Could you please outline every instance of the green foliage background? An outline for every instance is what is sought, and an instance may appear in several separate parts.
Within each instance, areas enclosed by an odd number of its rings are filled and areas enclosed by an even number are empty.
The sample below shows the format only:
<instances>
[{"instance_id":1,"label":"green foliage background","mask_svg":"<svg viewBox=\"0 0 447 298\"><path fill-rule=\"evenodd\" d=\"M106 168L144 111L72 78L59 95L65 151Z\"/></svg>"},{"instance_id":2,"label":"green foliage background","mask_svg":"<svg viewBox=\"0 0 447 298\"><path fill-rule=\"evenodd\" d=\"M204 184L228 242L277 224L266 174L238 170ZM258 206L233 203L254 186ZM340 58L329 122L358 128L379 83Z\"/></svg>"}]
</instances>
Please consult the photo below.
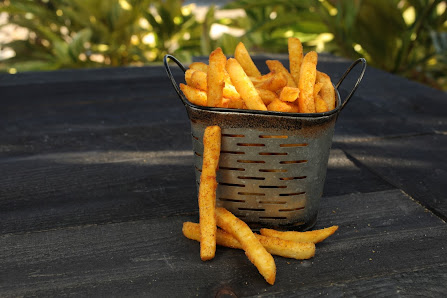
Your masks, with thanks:
<instances>
[{"instance_id":1,"label":"green foliage background","mask_svg":"<svg viewBox=\"0 0 447 298\"><path fill-rule=\"evenodd\" d=\"M211 50L219 46L229 55L240 40L254 53L266 52L283 53L287 51L287 38L291 36L299 37L307 50L313 50L329 52L352 59L364 56L371 65L424 83L437 88L447 90L447 0L235 0L218 10L240 9L244 11L245 16L216 18L216 7L210 5L204 19L198 21L190 6L184 6L182 0L0 0L0 12L8 13L8 23L26 28L29 32L26 40L18 40L0 46L14 50L16 56L0 61L0 71L50 70L68 68L158 64L166 53L172 53L187 63L195 55L208 55ZM216 39L209 37L213 23L244 30L245 34L239 37L227 33Z\"/></svg>"}]
</instances>

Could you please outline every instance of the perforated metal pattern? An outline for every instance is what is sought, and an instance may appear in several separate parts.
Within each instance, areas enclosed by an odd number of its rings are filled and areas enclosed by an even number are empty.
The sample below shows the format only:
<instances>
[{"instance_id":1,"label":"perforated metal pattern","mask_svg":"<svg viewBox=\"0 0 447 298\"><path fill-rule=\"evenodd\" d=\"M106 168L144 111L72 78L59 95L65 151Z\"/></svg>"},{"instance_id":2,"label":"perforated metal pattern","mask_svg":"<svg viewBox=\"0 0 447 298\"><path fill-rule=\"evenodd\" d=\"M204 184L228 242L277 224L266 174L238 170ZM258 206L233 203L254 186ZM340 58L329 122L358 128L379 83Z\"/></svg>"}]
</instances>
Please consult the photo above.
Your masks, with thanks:
<instances>
[{"instance_id":1,"label":"perforated metal pattern","mask_svg":"<svg viewBox=\"0 0 447 298\"><path fill-rule=\"evenodd\" d=\"M299 125L299 129L292 130L268 129L261 130L249 128L222 127L222 143L217 178L218 184L216 205L224 207L251 225L258 224L264 226L294 226L304 228L312 226L315 222L318 211L319 201L322 194L326 171L328 157L335 121L335 117L329 124L321 126L320 131L315 133L315 127L303 127ZM199 186L202 163L203 142L202 142L204 129L209 125L196 121L192 121L193 149L195 153L196 181Z\"/></svg>"}]
</instances>

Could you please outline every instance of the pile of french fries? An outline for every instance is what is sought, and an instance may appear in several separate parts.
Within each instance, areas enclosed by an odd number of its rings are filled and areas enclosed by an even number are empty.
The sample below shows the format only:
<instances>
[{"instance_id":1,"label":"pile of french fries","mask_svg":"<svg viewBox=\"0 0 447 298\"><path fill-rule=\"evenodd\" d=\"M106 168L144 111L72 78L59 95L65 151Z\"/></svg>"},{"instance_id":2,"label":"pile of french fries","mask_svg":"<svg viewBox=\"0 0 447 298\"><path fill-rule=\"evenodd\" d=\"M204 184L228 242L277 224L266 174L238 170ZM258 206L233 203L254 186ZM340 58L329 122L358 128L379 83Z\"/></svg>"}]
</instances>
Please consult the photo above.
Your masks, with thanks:
<instances>
[{"instance_id":1,"label":"pile of french fries","mask_svg":"<svg viewBox=\"0 0 447 298\"><path fill-rule=\"evenodd\" d=\"M186 84L180 84L180 88L186 97L191 103L202 106L238 109L244 109L296 113L320 113L329 111L334 109L336 104L335 91L330 78L328 75L316 69L318 57L317 53L312 51L303 56L303 48L299 38L288 38L289 63L290 71L278 60L266 60L270 73L262 75L254 63L243 43L239 43L235 50L234 57L227 59L219 47L209 55L209 64L194 61L185 73Z\"/></svg>"},{"instance_id":2,"label":"pile of french fries","mask_svg":"<svg viewBox=\"0 0 447 298\"><path fill-rule=\"evenodd\" d=\"M199 206L199 224L185 221L182 231L186 237L200 242L200 257L204 261L214 258L216 250L216 244L232 248L243 249L250 260L269 284L273 285L276 278L276 266L272 254L288 258L301 259L308 259L313 257L315 253L315 244L322 241L331 235L337 230L339 226L334 226L324 229L305 232L288 231L284 232L270 229L260 229L260 235L252 232L248 225L224 208L216 208L216 190L217 186L216 175L220 156L221 138L221 130L219 126L210 126L205 129L203 140L204 145L202 170L201 174L198 200Z\"/></svg>"}]
</instances>

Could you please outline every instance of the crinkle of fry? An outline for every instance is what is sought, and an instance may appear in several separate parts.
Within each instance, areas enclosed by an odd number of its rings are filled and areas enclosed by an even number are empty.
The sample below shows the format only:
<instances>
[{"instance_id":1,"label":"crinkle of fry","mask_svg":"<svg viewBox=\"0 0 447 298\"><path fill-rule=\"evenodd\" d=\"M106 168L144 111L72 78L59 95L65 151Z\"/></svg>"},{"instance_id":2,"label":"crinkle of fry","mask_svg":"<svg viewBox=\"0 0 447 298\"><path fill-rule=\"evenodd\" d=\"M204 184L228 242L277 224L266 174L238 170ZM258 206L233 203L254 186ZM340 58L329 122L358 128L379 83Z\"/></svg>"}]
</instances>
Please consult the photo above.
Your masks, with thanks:
<instances>
[{"instance_id":1,"label":"crinkle of fry","mask_svg":"<svg viewBox=\"0 0 447 298\"><path fill-rule=\"evenodd\" d=\"M266 111L267 109L265 105L248 76L246 74L237 60L233 58L227 59L226 69L230 77L233 84L248 108L254 110L262 110Z\"/></svg>"},{"instance_id":2,"label":"crinkle of fry","mask_svg":"<svg viewBox=\"0 0 447 298\"><path fill-rule=\"evenodd\" d=\"M271 254L267 252L263 245L260 242L246 223L239 219L230 212L224 208L216 207L217 225L224 230L229 233L238 240L250 261L255 265L260 273L269 284L273 285L276 278L276 266L273 258Z\"/></svg>"},{"instance_id":3,"label":"crinkle of fry","mask_svg":"<svg viewBox=\"0 0 447 298\"><path fill-rule=\"evenodd\" d=\"M199 203L199 217L201 234L200 255L202 260L205 261L214 258L216 247L216 216L215 212L216 198L216 190L217 186L216 175L220 155L221 141L221 130L219 126L210 126L205 129L203 140L204 149L203 152L203 162L200 180L198 203Z\"/></svg>"},{"instance_id":4,"label":"crinkle of fry","mask_svg":"<svg viewBox=\"0 0 447 298\"><path fill-rule=\"evenodd\" d=\"M294 80L294 81L298 87L300 72L300 71L303 58L303 48L301 42L298 38L293 37L289 37L288 41L289 63L290 73Z\"/></svg>"},{"instance_id":5,"label":"crinkle of fry","mask_svg":"<svg viewBox=\"0 0 447 298\"><path fill-rule=\"evenodd\" d=\"M312 51L304 56L303 62L301 66L299 82L298 86L300 93L298 100L300 113L316 113L314 95L314 87L316 79L316 71L317 61L318 57L316 52Z\"/></svg>"},{"instance_id":6,"label":"crinkle of fry","mask_svg":"<svg viewBox=\"0 0 447 298\"><path fill-rule=\"evenodd\" d=\"M207 106L212 107L217 107L222 105L223 91L225 84L224 80L225 76L225 72L226 58L223 53L221 48L218 48L212 52L209 57L209 64L207 74Z\"/></svg>"},{"instance_id":7,"label":"crinkle of fry","mask_svg":"<svg viewBox=\"0 0 447 298\"><path fill-rule=\"evenodd\" d=\"M298 242L310 242L317 243L321 242L330 236L333 235L338 228L338 226L332 226L327 228L316 230L303 232L291 231L278 231L271 229L262 228L260 231L261 235L272 237Z\"/></svg>"},{"instance_id":8,"label":"crinkle of fry","mask_svg":"<svg viewBox=\"0 0 447 298\"><path fill-rule=\"evenodd\" d=\"M268 67L271 72L279 73L283 73L287 78L287 86L292 87L297 87L297 86L293 78L290 73L284 66L280 61L276 60L267 60L266 63Z\"/></svg>"},{"instance_id":9,"label":"crinkle of fry","mask_svg":"<svg viewBox=\"0 0 447 298\"><path fill-rule=\"evenodd\" d=\"M269 253L287 258L292 258L300 260L312 258L315 254L315 244L310 242L297 242L271 237L261 235L254 233L255 236ZM217 228L216 241L217 245L238 249L242 249L242 246L237 239L227 232ZM185 236L190 239L195 240L200 242L200 227L199 223L185 222L184 221L182 231Z\"/></svg>"},{"instance_id":10,"label":"crinkle of fry","mask_svg":"<svg viewBox=\"0 0 447 298\"><path fill-rule=\"evenodd\" d=\"M260 72L254 63L247 50L245 46L241 41L236 47L234 55L235 58L240 64L248 76L261 76Z\"/></svg>"}]
</instances>

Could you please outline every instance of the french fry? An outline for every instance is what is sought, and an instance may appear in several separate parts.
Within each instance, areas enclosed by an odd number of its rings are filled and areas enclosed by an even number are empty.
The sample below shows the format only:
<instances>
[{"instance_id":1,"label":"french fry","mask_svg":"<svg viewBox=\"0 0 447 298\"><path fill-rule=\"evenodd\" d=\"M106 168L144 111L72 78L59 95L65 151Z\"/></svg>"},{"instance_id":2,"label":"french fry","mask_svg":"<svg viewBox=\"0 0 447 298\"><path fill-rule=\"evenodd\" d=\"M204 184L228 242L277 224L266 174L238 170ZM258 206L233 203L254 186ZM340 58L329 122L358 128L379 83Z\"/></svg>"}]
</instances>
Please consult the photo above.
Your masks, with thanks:
<instances>
[{"instance_id":1,"label":"french fry","mask_svg":"<svg viewBox=\"0 0 447 298\"><path fill-rule=\"evenodd\" d=\"M329 111L329 109L326 102L324 101L320 95L316 95L315 98L315 105L316 111L317 113L321 113Z\"/></svg>"},{"instance_id":2,"label":"french fry","mask_svg":"<svg viewBox=\"0 0 447 298\"><path fill-rule=\"evenodd\" d=\"M290 73L294 80L294 81L298 87L301 66L303 58L303 48L301 42L298 38L291 37L288 39L288 43L289 61Z\"/></svg>"},{"instance_id":3,"label":"french fry","mask_svg":"<svg viewBox=\"0 0 447 298\"><path fill-rule=\"evenodd\" d=\"M180 83L180 88L184 94L187 99L192 103L201 106L206 106L207 104L207 97L206 92L192 87L184 84Z\"/></svg>"},{"instance_id":4,"label":"french fry","mask_svg":"<svg viewBox=\"0 0 447 298\"><path fill-rule=\"evenodd\" d=\"M189 69L202 71L203 72L207 73L208 69L208 65L202 62L194 62L189 65Z\"/></svg>"},{"instance_id":5,"label":"french fry","mask_svg":"<svg viewBox=\"0 0 447 298\"><path fill-rule=\"evenodd\" d=\"M257 234L254 234L255 236L268 252L272 254L288 258L292 258L300 260L312 258L315 254L315 244L310 242L296 242L273 237L269 237ZM237 239L227 232L217 228L216 241L217 244L223 246L238 249L242 249L242 246ZM190 239L195 240L200 242L200 224L189 222L184 222L183 225L182 231L185 236Z\"/></svg>"},{"instance_id":6,"label":"french fry","mask_svg":"<svg viewBox=\"0 0 447 298\"><path fill-rule=\"evenodd\" d=\"M326 103L327 105L328 111L335 109L335 90L332 84L330 77L326 74L322 72L317 71L317 76L316 78L317 82L321 83L322 87L320 91L320 94L322 98Z\"/></svg>"},{"instance_id":7,"label":"french fry","mask_svg":"<svg viewBox=\"0 0 447 298\"><path fill-rule=\"evenodd\" d=\"M271 111L281 112L294 113L298 113L299 110L297 105L283 101L282 101L279 99L275 99L275 100L271 102L268 106L268 110Z\"/></svg>"},{"instance_id":8,"label":"french fry","mask_svg":"<svg viewBox=\"0 0 447 298\"><path fill-rule=\"evenodd\" d=\"M307 53L303 60L303 62L301 66L299 82L298 86L300 93L298 100L299 104L299 113L316 113L314 95L313 96L316 77L316 69L317 61L318 57L316 52L312 51Z\"/></svg>"},{"instance_id":9,"label":"french fry","mask_svg":"<svg viewBox=\"0 0 447 298\"><path fill-rule=\"evenodd\" d=\"M221 130L219 126L210 126L205 129L203 140L204 149L203 152L203 162L200 180L198 203L199 203L199 215L201 235L200 255L202 260L205 261L214 258L216 247L216 216L215 212L216 198L216 190L217 186L216 175L219 160L221 143Z\"/></svg>"},{"instance_id":10,"label":"french fry","mask_svg":"<svg viewBox=\"0 0 447 298\"><path fill-rule=\"evenodd\" d=\"M253 76L258 77L262 75L254 63L247 50L242 42L240 42L236 47L234 56L235 58L240 64L248 76Z\"/></svg>"},{"instance_id":11,"label":"french fry","mask_svg":"<svg viewBox=\"0 0 447 298\"><path fill-rule=\"evenodd\" d=\"M261 98L255 88L253 84L242 68L238 61L233 58L227 59L226 68L229 75L234 86L248 108L254 110L267 110L267 109Z\"/></svg>"},{"instance_id":12,"label":"french fry","mask_svg":"<svg viewBox=\"0 0 447 298\"><path fill-rule=\"evenodd\" d=\"M296 101L299 95L300 91L298 88L291 87L287 87L287 86L283 88L280 94L279 98L281 101L292 102Z\"/></svg>"},{"instance_id":13,"label":"french fry","mask_svg":"<svg viewBox=\"0 0 447 298\"><path fill-rule=\"evenodd\" d=\"M186 79L186 73L191 70L187 70L185 74L185 79L188 84L192 87L202 90L206 91L207 89L207 74L201 71L194 71L193 69L193 72L190 76L189 83ZM239 94L236 90L234 86L225 82L225 85L223 89L223 97L228 99L237 100L241 99L240 95Z\"/></svg>"},{"instance_id":14,"label":"french fry","mask_svg":"<svg viewBox=\"0 0 447 298\"><path fill-rule=\"evenodd\" d=\"M273 285L276 277L276 266L273 258L270 253L268 253L245 222L239 219L230 212L224 208L218 207L216 209L217 225L221 228L229 233L238 240L250 261L255 265L260 273L269 284Z\"/></svg>"},{"instance_id":15,"label":"french fry","mask_svg":"<svg viewBox=\"0 0 447 298\"><path fill-rule=\"evenodd\" d=\"M224 75L225 70L226 58L221 49L222 48L218 48L212 52L209 57L209 65L207 75L207 106L216 107L222 105L223 89L225 85L224 79L225 73Z\"/></svg>"},{"instance_id":16,"label":"french fry","mask_svg":"<svg viewBox=\"0 0 447 298\"><path fill-rule=\"evenodd\" d=\"M272 91L266 89L262 89L256 88L256 90L260 96L262 100L266 106L276 99L278 99L278 97L276 93Z\"/></svg>"},{"instance_id":17,"label":"french fry","mask_svg":"<svg viewBox=\"0 0 447 298\"><path fill-rule=\"evenodd\" d=\"M287 80L287 75L283 73L279 72L281 73L270 72L269 74L260 77L254 78L252 77L251 79L256 88L269 90L273 92L276 92L286 86L288 81Z\"/></svg>"},{"instance_id":18,"label":"french fry","mask_svg":"<svg viewBox=\"0 0 447 298\"><path fill-rule=\"evenodd\" d=\"M193 87L193 83L191 79L192 78L192 74L196 71L192 69L188 69L187 71L186 69L185 76L185 80L188 86L195 88L198 88L194 86ZM203 90L202 88L201 90Z\"/></svg>"},{"instance_id":19,"label":"french fry","mask_svg":"<svg viewBox=\"0 0 447 298\"><path fill-rule=\"evenodd\" d=\"M288 231L283 232L264 228L260 229L260 233L265 236L274 237L286 240L289 240L297 242L309 242L318 243L324 240L330 236L335 233L339 226L333 226L318 230L308 231L304 232Z\"/></svg>"},{"instance_id":20,"label":"french fry","mask_svg":"<svg viewBox=\"0 0 447 298\"><path fill-rule=\"evenodd\" d=\"M287 78L287 86L292 87L297 87L296 83L295 83L293 78L289 72L283 65L280 61L276 60L267 60L266 63L268 67L271 72L279 73L283 73Z\"/></svg>"}]
</instances>

